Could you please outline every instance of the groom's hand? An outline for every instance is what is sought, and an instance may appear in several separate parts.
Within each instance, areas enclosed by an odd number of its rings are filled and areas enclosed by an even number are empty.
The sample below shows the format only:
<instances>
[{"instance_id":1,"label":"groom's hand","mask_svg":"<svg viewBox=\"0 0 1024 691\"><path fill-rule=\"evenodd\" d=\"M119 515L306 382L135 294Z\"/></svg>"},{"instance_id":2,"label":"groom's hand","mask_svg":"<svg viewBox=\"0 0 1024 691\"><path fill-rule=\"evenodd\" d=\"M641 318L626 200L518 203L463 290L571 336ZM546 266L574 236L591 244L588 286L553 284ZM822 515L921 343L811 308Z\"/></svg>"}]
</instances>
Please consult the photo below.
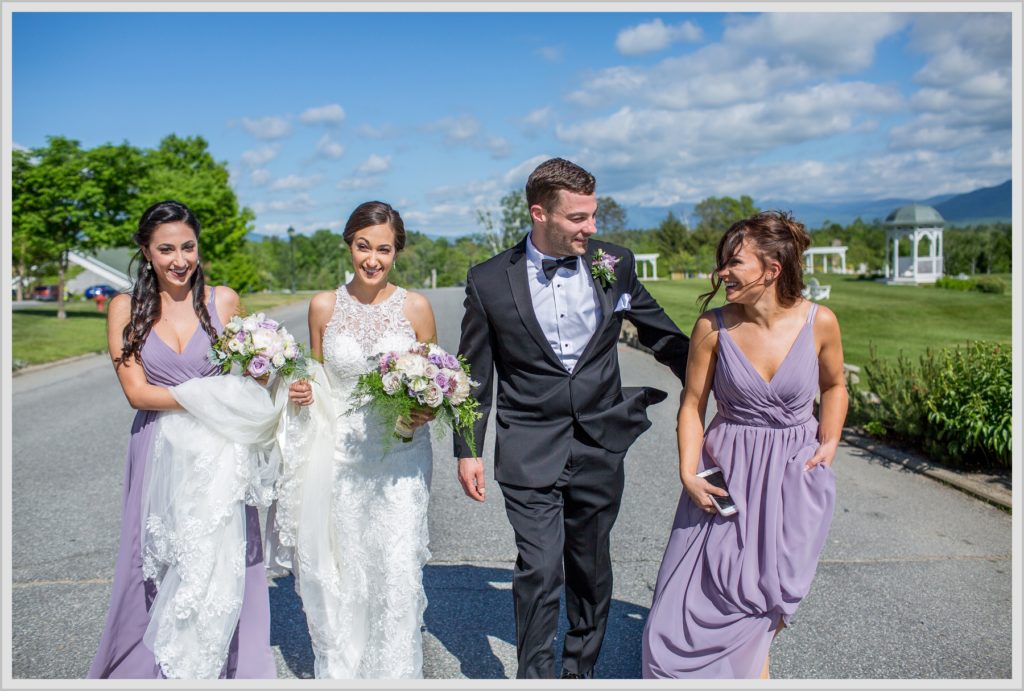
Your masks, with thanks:
<instances>
[{"instance_id":1,"label":"groom's hand","mask_svg":"<svg viewBox=\"0 0 1024 691\"><path fill-rule=\"evenodd\" d=\"M485 499L485 483L483 459L479 457L465 457L458 460L458 472L459 480L467 496L482 503Z\"/></svg>"}]
</instances>

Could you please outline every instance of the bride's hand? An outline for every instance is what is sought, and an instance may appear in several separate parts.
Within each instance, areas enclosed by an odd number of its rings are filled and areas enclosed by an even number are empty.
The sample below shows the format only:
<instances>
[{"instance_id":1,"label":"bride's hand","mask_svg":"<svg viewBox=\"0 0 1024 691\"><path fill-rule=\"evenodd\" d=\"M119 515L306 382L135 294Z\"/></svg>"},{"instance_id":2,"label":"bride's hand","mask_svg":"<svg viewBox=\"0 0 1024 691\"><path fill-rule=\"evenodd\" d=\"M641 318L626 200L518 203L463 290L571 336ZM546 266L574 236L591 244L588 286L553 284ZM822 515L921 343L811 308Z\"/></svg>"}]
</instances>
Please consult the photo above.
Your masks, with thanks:
<instances>
[{"instance_id":1,"label":"bride's hand","mask_svg":"<svg viewBox=\"0 0 1024 691\"><path fill-rule=\"evenodd\" d=\"M307 406L313 404L313 394L311 384L305 380L298 380L289 385L288 397L290 402L302 406Z\"/></svg>"},{"instance_id":2,"label":"bride's hand","mask_svg":"<svg viewBox=\"0 0 1024 691\"><path fill-rule=\"evenodd\" d=\"M436 414L434 409L414 409L410 415L411 424L413 429L415 429L429 422L434 419Z\"/></svg>"}]
</instances>

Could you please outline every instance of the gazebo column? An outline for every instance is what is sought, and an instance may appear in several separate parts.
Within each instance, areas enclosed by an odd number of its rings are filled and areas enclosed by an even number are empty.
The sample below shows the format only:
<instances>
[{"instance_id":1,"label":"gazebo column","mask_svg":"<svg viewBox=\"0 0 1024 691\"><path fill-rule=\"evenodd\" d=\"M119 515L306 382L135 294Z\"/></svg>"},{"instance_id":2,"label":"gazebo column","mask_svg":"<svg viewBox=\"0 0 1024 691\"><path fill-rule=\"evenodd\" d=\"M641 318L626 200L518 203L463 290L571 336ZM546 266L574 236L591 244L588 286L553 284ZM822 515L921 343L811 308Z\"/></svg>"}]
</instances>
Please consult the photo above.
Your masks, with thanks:
<instances>
[{"instance_id":1,"label":"gazebo column","mask_svg":"<svg viewBox=\"0 0 1024 691\"><path fill-rule=\"evenodd\" d=\"M894 232L893 245L893 279L899 278L899 234Z\"/></svg>"},{"instance_id":2,"label":"gazebo column","mask_svg":"<svg viewBox=\"0 0 1024 691\"><path fill-rule=\"evenodd\" d=\"M919 231L914 229L912 237L913 241L912 250L912 256L913 278L915 282L918 282L919 277L918 270L918 245L920 238Z\"/></svg>"},{"instance_id":3,"label":"gazebo column","mask_svg":"<svg viewBox=\"0 0 1024 691\"><path fill-rule=\"evenodd\" d=\"M844 275L847 271L846 262L846 253L844 250L840 255L841 271Z\"/></svg>"}]
</instances>

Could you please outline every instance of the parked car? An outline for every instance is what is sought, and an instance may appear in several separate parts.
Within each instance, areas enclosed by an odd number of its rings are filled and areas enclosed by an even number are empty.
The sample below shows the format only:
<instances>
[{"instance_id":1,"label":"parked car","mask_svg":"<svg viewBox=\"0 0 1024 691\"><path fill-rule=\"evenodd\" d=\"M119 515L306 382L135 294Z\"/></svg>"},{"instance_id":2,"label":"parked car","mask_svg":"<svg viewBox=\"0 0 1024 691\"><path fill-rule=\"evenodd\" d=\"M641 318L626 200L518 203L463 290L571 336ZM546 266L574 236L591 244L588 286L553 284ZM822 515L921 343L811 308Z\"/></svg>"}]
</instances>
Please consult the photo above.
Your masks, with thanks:
<instances>
[{"instance_id":1,"label":"parked car","mask_svg":"<svg viewBox=\"0 0 1024 691\"><path fill-rule=\"evenodd\" d=\"M59 285L41 285L34 288L32 292L32 297L34 300L45 301L57 301L58 299L60 289Z\"/></svg>"},{"instance_id":2,"label":"parked car","mask_svg":"<svg viewBox=\"0 0 1024 691\"><path fill-rule=\"evenodd\" d=\"M100 293L109 299L121 292L109 285L105 284L98 284L87 287L83 294L85 300L94 300Z\"/></svg>"}]
</instances>

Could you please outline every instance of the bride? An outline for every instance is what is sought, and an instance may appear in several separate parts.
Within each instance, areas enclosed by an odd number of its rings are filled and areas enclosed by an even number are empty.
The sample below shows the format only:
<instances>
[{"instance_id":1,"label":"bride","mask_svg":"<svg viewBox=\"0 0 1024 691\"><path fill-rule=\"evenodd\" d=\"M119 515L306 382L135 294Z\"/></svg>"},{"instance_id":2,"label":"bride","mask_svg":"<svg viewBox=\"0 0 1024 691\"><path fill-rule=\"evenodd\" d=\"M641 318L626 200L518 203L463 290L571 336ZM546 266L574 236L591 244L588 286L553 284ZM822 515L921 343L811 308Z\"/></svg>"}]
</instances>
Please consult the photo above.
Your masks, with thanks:
<instances>
[{"instance_id":1,"label":"bride","mask_svg":"<svg viewBox=\"0 0 1024 691\"><path fill-rule=\"evenodd\" d=\"M429 558L427 520L432 453L426 414L418 414L411 420L416 431L408 444L398 441L376 416L352 402L351 394L359 376L374 367L374 357L384 351L407 349L412 343L436 341L434 316L427 298L390 283L387 277L406 241L401 215L385 202L363 202L351 215L344 230L355 273L353 280L335 291L316 294L309 305L310 344L315 358L312 380L293 383L289 390L290 405L280 438L284 462L270 538L271 568L289 568L295 575L316 657L314 670L316 678L422 678L422 619L426 604L421 570Z\"/></svg>"}]
</instances>

